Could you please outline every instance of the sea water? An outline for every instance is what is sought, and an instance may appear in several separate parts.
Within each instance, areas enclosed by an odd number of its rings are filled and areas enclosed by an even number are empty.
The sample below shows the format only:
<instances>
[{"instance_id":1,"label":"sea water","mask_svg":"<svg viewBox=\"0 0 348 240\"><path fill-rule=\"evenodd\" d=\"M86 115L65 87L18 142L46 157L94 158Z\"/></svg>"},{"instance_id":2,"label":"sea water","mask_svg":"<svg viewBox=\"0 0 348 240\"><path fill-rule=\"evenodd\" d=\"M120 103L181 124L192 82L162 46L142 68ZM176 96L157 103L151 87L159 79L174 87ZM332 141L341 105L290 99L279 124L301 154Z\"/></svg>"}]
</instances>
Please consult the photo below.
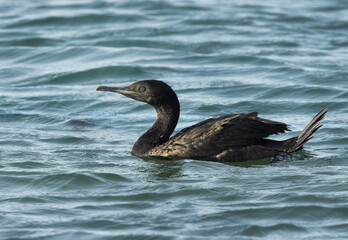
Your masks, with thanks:
<instances>
[{"instance_id":1,"label":"sea water","mask_svg":"<svg viewBox=\"0 0 348 240\"><path fill-rule=\"evenodd\" d=\"M234 239L348 239L348 233L348 106L348 2L343 0L264 1L174 0L67 1L23 0L10 1L0 0L0 239ZM322 127L301 151L290 155L281 161L272 164L272 158L233 164L192 160L170 161L138 158L130 154L133 143L155 121L156 113L152 107L117 94L94 91L97 85L124 86L143 79L157 79L167 82L176 92L181 104L181 117L176 131L211 117L234 113L258 111L261 117L288 123L292 131L275 139L283 139L296 136L324 106L329 110Z\"/></svg>"}]
</instances>

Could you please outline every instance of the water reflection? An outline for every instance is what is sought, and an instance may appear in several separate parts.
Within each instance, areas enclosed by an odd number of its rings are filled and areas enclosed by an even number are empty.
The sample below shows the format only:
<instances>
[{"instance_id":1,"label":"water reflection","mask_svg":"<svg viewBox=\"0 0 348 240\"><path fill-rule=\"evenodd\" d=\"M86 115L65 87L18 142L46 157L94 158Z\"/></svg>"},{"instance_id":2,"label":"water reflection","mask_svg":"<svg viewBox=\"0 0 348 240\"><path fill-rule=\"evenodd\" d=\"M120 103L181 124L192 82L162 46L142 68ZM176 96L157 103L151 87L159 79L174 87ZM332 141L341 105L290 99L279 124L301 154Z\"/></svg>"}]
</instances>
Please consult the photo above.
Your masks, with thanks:
<instances>
[{"instance_id":1,"label":"water reflection","mask_svg":"<svg viewBox=\"0 0 348 240\"><path fill-rule=\"evenodd\" d=\"M185 163L185 160L168 160L149 157L145 157L144 159L143 157L144 162L146 165L146 172L148 179L157 180L162 180L172 178L179 178L183 176L184 176L183 171L183 167Z\"/></svg>"}]
</instances>

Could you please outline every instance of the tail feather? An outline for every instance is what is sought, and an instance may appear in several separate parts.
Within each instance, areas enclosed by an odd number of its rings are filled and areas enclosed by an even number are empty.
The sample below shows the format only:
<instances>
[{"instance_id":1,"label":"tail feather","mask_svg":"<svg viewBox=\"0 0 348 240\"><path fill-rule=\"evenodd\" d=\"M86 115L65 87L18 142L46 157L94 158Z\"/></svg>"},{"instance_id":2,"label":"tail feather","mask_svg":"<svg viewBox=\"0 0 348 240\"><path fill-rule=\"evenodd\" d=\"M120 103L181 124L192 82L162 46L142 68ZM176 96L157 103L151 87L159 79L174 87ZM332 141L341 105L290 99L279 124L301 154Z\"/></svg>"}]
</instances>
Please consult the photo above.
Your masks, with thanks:
<instances>
[{"instance_id":1,"label":"tail feather","mask_svg":"<svg viewBox=\"0 0 348 240\"><path fill-rule=\"evenodd\" d=\"M291 147L291 152L299 150L304 144L312 138L312 135L323 125L320 125L321 122L324 118L326 113L327 113L327 108L324 108L317 114L303 130L297 138L292 148Z\"/></svg>"}]
</instances>

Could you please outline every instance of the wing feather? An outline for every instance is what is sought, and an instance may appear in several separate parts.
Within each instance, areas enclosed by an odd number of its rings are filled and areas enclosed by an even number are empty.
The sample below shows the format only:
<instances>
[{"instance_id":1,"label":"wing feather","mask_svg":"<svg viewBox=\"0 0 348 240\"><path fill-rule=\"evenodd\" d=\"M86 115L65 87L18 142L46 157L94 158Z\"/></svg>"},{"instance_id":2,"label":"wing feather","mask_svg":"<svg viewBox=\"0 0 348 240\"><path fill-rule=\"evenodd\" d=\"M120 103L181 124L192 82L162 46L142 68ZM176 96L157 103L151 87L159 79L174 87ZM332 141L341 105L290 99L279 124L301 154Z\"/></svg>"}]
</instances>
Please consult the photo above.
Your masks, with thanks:
<instances>
[{"instance_id":1,"label":"wing feather","mask_svg":"<svg viewBox=\"0 0 348 240\"><path fill-rule=\"evenodd\" d=\"M193 156L195 154L203 153L205 156L210 153L212 155L227 149L255 144L264 138L274 134L283 133L289 130L287 124L257 117L258 112L254 112L247 114L236 114L215 118L211 118L184 129L179 132L168 141L161 146L161 149L172 154L179 150L174 147L180 145L180 154L183 155L183 152L187 152L187 158L201 157L197 155Z\"/></svg>"}]
</instances>

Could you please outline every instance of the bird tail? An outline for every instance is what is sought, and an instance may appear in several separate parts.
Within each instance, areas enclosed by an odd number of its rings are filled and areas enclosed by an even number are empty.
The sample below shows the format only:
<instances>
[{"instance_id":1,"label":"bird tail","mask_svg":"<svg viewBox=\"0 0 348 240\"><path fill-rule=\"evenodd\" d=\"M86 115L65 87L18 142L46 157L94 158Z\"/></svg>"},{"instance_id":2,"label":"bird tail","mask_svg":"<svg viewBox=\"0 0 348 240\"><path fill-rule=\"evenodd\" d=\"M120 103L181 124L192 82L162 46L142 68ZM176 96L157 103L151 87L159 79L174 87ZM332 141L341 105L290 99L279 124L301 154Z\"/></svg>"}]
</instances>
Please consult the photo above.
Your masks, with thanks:
<instances>
[{"instance_id":1,"label":"bird tail","mask_svg":"<svg viewBox=\"0 0 348 240\"><path fill-rule=\"evenodd\" d=\"M304 144L312 138L312 135L323 125L320 125L321 121L324 119L325 115L327 112L327 108L324 108L316 115L302 131L298 137L296 139L290 150L290 152L293 152L298 150L301 149Z\"/></svg>"}]
</instances>

